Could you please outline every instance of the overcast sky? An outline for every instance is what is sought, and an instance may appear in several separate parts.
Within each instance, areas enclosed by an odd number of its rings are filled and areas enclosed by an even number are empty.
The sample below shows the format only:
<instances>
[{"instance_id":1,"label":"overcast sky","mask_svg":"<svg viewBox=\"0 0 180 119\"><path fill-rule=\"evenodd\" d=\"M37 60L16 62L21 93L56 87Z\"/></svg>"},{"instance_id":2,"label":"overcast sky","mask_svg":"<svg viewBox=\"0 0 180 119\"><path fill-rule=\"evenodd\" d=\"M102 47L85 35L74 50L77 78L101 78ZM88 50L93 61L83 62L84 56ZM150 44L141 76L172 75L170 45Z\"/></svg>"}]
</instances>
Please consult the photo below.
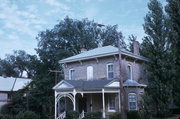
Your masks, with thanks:
<instances>
[{"instance_id":1,"label":"overcast sky","mask_svg":"<svg viewBox=\"0 0 180 119\"><path fill-rule=\"evenodd\" d=\"M35 38L39 32L51 28L66 16L77 19L87 18L90 20L94 20L99 23L113 25L118 24L120 30L126 38L131 34L134 34L140 40L144 35L142 24L144 23L144 17L148 10L147 6L148 0L0 0L0 58L4 58L5 54L12 53L13 50L25 50L27 53L34 54L37 52L33 49L37 47L37 41Z\"/></svg>"}]
</instances>

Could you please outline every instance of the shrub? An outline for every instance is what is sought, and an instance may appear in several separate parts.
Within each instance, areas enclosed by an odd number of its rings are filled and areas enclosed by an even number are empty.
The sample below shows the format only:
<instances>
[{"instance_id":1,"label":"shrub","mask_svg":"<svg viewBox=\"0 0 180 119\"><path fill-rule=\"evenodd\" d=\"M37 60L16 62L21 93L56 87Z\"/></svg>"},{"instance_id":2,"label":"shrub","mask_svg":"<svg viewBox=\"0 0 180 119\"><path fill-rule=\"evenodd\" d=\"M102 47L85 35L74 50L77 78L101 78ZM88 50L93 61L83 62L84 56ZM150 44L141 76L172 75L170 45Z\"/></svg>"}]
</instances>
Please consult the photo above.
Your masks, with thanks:
<instances>
[{"instance_id":1,"label":"shrub","mask_svg":"<svg viewBox=\"0 0 180 119\"><path fill-rule=\"evenodd\" d=\"M10 112L9 107L8 109L8 104L7 104L3 106L2 107L0 111L1 114L9 114Z\"/></svg>"},{"instance_id":2,"label":"shrub","mask_svg":"<svg viewBox=\"0 0 180 119\"><path fill-rule=\"evenodd\" d=\"M84 119L101 119L102 117L102 113L100 112L89 112L85 115Z\"/></svg>"},{"instance_id":3,"label":"shrub","mask_svg":"<svg viewBox=\"0 0 180 119\"><path fill-rule=\"evenodd\" d=\"M67 111L66 118L67 119L78 119L79 117L79 112L75 111L69 111L68 113Z\"/></svg>"},{"instance_id":4,"label":"shrub","mask_svg":"<svg viewBox=\"0 0 180 119\"><path fill-rule=\"evenodd\" d=\"M16 115L16 119L38 119L37 113L36 115L34 112L30 111L25 111L27 112L22 113L24 112L20 112Z\"/></svg>"},{"instance_id":5,"label":"shrub","mask_svg":"<svg viewBox=\"0 0 180 119\"><path fill-rule=\"evenodd\" d=\"M138 111L127 111L127 119L140 119L140 115L139 115Z\"/></svg>"},{"instance_id":6,"label":"shrub","mask_svg":"<svg viewBox=\"0 0 180 119\"><path fill-rule=\"evenodd\" d=\"M140 119L150 119L150 115L148 113L140 111L139 113Z\"/></svg>"},{"instance_id":7,"label":"shrub","mask_svg":"<svg viewBox=\"0 0 180 119\"><path fill-rule=\"evenodd\" d=\"M118 112L114 112L116 113L113 113L109 115L109 119L121 119L121 114Z\"/></svg>"},{"instance_id":8,"label":"shrub","mask_svg":"<svg viewBox=\"0 0 180 119\"><path fill-rule=\"evenodd\" d=\"M2 119L11 119L13 118L9 115L6 114L2 116Z\"/></svg>"}]
</instances>

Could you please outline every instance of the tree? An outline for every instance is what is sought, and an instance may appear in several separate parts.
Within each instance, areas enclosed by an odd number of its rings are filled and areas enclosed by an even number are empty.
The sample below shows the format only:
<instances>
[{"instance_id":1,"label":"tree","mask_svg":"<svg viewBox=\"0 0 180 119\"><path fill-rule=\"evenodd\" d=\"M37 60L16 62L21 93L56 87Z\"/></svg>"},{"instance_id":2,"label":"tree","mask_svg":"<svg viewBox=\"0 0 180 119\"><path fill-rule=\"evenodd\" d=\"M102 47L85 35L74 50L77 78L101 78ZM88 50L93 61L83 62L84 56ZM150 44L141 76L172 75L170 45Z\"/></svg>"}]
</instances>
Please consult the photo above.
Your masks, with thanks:
<instances>
[{"instance_id":1,"label":"tree","mask_svg":"<svg viewBox=\"0 0 180 119\"><path fill-rule=\"evenodd\" d=\"M13 54L10 54L6 55L6 58L2 60L0 60L0 71L1 75L6 74L6 76L21 77L23 76L23 72L26 72L27 73L27 77L29 78L33 76L35 72L34 68L36 64L35 62L39 59L36 58L38 57L34 55L30 55L26 53L26 52L22 50L17 50L19 51L14 51Z\"/></svg>"},{"instance_id":2,"label":"tree","mask_svg":"<svg viewBox=\"0 0 180 119\"><path fill-rule=\"evenodd\" d=\"M142 52L144 56L148 57L151 61L147 64L148 76L148 81L147 96L149 96L149 98L153 108L149 109L149 110L153 110L155 115L159 117L166 117L169 112L169 105L171 101L172 85L172 69L171 62L169 45L168 40L168 35L167 22L166 17L163 12L163 8L161 4L158 0L150 0L149 4L148 5L149 11L146 16L144 20L145 22L143 26L144 30L147 35L144 39L142 45Z\"/></svg>"},{"instance_id":3,"label":"tree","mask_svg":"<svg viewBox=\"0 0 180 119\"><path fill-rule=\"evenodd\" d=\"M173 97L176 104L180 106L180 86L179 88L180 82L180 73L179 75L180 69L180 1L178 0L167 0L166 10L168 17L169 27L170 31L169 35L170 39L169 41L171 45L172 55L172 60L174 71L174 80L173 87L174 97Z\"/></svg>"}]
</instances>

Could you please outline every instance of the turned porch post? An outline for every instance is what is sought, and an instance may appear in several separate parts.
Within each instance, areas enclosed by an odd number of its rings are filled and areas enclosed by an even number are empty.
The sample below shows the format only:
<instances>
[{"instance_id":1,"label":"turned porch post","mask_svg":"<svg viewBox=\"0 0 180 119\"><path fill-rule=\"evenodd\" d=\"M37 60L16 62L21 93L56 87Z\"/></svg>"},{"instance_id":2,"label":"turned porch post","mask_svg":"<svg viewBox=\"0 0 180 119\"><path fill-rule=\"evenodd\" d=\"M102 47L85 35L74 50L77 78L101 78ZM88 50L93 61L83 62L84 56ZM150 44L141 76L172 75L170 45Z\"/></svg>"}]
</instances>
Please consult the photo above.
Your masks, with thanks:
<instances>
[{"instance_id":1,"label":"turned porch post","mask_svg":"<svg viewBox=\"0 0 180 119\"><path fill-rule=\"evenodd\" d=\"M56 100L57 96L57 92L55 90L55 119L56 119L57 115L57 98Z\"/></svg>"},{"instance_id":2,"label":"turned porch post","mask_svg":"<svg viewBox=\"0 0 180 119\"><path fill-rule=\"evenodd\" d=\"M73 106L74 104L73 108L74 106L73 110L76 111L76 90L74 88L73 93Z\"/></svg>"},{"instance_id":3,"label":"turned porch post","mask_svg":"<svg viewBox=\"0 0 180 119\"><path fill-rule=\"evenodd\" d=\"M103 108L103 118L105 118L105 100L104 93L104 89L102 89L102 96Z\"/></svg>"}]
</instances>

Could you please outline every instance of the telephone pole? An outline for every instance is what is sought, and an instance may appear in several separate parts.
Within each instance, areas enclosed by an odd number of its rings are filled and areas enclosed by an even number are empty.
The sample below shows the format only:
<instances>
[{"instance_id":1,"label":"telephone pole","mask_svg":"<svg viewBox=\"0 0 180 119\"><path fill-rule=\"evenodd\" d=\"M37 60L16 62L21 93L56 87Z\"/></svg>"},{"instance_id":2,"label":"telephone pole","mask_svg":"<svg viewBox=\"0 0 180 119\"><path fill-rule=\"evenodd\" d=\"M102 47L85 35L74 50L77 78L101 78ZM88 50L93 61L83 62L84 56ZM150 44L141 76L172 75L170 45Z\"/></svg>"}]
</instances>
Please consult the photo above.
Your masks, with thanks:
<instances>
[{"instance_id":1,"label":"telephone pole","mask_svg":"<svg viewBox=\"0 0 180 119\"><path fill-rule=\"evenodd\" d=\"M125 119L124 104L124 94L123 81L121 67L122 69L122 58L121 53L122 55L121 50L122 46L121 48L121 42L119 38L118 31L117 33L118 46L118 50L119 60L118 58L119 62L119 78L120 90L119 94L120 92L120 97L118 98L120 98L121 112L121 119Z\"/></svg>"},{"instance_id":2,"label":"telephone pole","mask_svg":"<svg viewBox=\"0 0 180 119\"><path fill-rule=\"evenodd\" d=\"M51 72L55 73L55 84L59 83L58 82L58 73L62 73L62 71L54 70L49 70L49 72Z\"/></svg>"}]
</instances>

